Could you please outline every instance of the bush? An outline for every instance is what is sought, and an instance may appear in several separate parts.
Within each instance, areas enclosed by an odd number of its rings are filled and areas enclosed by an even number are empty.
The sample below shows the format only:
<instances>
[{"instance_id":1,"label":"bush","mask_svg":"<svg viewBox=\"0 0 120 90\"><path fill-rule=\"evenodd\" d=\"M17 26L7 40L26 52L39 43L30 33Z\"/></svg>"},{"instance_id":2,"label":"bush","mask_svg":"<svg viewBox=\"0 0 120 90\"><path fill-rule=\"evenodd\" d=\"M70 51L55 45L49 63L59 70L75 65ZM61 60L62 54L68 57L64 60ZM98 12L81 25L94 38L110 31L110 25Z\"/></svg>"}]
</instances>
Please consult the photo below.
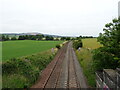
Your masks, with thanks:
<instances>
[{"instance_id":1,"label":"bush","mask_svg":"<svg viewBox=\"0 0 120 90\"><path fill-rule=\"evenodd\" d=\"M62 47L60 45L56 45L56 48L60 49Z\"/></svg>"},{"instance_id":2,"label":"bush","mask_svg":"<svg viewBox=\"0 0 120 90\"><path fill-rule=\"evenodd\" d=\"M16 62L11 62L9 61L7 62L2 65L2 70L3 68L2 74L12 74L16 72L17 71L17 67L15 63Z\"/></svg>"},{"instance_id":3,"label":"bush","mask_svg":"<svg viewBox=\"0 0 120 90\"><path fill-rule=\"evenodd\" d=\"M118 68L119 63L118 65L118 60L115 60L114 56L111 54L107 52L107 48L103 47L93 50L92 54L93 52L93 67L97 70L103 70L104 68L106 69L113 68L111 69L116 69L117 66Z\"/></svg>"},{"instance_id":4,"label":"bush","mask_svg":"<svg viewBox=\"0 0 120 90\"><path fill-rule=\"evenodd\" d=\"M78 48L83 46L82 43L81 39L77 40L76 39L73 43L73 47L76 49L78 49Z\"/></svg>"},{"instance_id":5,"label":"bush","mask_svg":"<svg viewBox=\"0 0 120 90\"><path fill-rule=\"evenodd\" d=\"M34 84L36 80L37 80L39 75L41 71L42 70L50 63L54 56L55 55L50 53L52 52L48 51L47 52L39 53L34 55L28 56L21 58L17 58L17 59L15 58L3 63L2 66L2 71L3 71L2 73L3 77L8 77L8 78L4 79L3 80L3 88L13 88L11 84L17 85L17 86L14 87L18 88L16 87L22 88L27 85L27 87L29 87L33 84ZM16 75L16 77L20 76L23 77L25 77L21 79L17 78L16 78L12 76ZM21 82L22 79L23 82L18 85L18 84L17 83L17 82ZM13 82L15 78L16 82ZM9 79L10 78L11 81L9 81ZM8 84L7 86L5 85Z\"/></svg>"}]
</instances>

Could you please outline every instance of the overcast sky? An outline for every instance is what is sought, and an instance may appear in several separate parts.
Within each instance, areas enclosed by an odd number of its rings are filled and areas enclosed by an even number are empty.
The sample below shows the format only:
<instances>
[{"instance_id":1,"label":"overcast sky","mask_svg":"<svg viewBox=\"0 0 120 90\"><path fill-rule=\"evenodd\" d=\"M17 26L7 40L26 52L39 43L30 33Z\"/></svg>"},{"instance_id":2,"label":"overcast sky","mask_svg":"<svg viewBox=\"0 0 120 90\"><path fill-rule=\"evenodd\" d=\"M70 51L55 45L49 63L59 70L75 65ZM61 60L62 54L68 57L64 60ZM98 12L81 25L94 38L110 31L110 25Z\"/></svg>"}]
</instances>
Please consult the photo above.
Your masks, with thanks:
<instances>
[{"instance_id":1,"label":"overcast sky","mask_svg":"<svg viewBox=\"0 0 120 90\"><path fill-rule=\"evenodd\" d=\"M0 5L0 19L1 17L0 27L1 33L5 33L28 32L37 32L47 34L63 35L72 36L87 35L98 36L100 32L102 32L103 29L105 24L111 22L112 19L118 16L118 1L120 0L1 0Z\"/></svg>"}]
</instances>

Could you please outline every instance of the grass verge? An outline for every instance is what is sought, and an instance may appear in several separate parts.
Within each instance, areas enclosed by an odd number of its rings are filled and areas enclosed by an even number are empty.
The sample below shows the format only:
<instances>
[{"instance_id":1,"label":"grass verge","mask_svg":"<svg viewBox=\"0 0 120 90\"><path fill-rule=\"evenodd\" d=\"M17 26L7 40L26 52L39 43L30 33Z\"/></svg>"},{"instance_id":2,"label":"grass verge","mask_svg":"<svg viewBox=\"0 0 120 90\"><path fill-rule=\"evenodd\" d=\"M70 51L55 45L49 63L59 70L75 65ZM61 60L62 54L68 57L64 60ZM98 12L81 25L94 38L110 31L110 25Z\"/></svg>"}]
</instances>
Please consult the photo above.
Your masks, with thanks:
<instances>
[{"instance_id":1,"label":"grass verge","mask_svg":"<svg viewBox=\"0 0 120 90\"><path fill-rule=\"evenodd\" d=\"M79 50L81 51L76 50L76 54L78 58L79 62L80 63L82 68L83 68L83 72L86 77L88 83L90 87L95 87L96 84L95 79L95 70L92 66L92 61L93 63L92 56L92 50L93 50L102 46L102 44L101 46L99 42L97 42L97 38L89 38L87 39L82 39L83 46L84 47Z\"/></svg>"},{"instance_id":2,"label":"grass verge","mask_svg":"<svg viewBox=\"0 0 120 90\"><path fill-rule=\"evenodd\" d=\"M92 68L92 54L90 50L83 48L79 51L76 51L76 52L79 62L80 63L82 68L83 68L83 72L87 79L87 81L90 87L95 87L95 83L96 85L95 80L95 72Z\"/></svg>"},{"instance_id":3,"label":"grass verge","mask_svg":"<svg viewBox=\"0 0 120 90\"><path fill-rule=\"evenodd\" d=\"M52 51L50 50L48 51L42 52L35 54L27 56L20 58L15 58L8 61L7 62L3 62L2 67L3 72L2 73L3 78L2 80L3 86L1 87L6 88L18 88L31 87L36 81L41 73L40 73L51 61L55 55L55 52L54 54L50 52Z\"/></svg>"}]
</instances>

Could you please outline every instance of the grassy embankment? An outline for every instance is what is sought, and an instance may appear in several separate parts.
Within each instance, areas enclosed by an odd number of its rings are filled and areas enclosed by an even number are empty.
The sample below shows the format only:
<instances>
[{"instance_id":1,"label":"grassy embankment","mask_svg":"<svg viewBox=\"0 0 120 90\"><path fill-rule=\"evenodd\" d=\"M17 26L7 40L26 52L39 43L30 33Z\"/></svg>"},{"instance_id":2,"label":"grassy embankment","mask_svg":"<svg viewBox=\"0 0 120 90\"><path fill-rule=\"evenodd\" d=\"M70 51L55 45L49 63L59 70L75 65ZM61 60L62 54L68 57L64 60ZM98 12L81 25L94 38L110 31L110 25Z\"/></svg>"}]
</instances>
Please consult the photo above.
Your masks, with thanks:
<instances>
[{"instance_id":1,"label":"grassy embankment","mask_svg":"<svg viewBox=\"0 0 120 90\"><path fill-rule=\"evenodd\" d=\"M55 47L56 44L59 44L63 42L64 41L10 41L12 42L8 41L7 42L3 42L4 47L3 45L4 58L5 62L4 60L2 66L3 71L2 76L3 74L2 84L3 82L3 88L18 88L29 87L35 83L41 73L40 73L51 61L55 55L55 53L52 53L50 49L50 48ZM6 48L8 50L12 50L12 51L5 52ZM13 56L13 54L17 54L15 55ZM16 57L18 58L14 58L12 57ZM13 58L13 59L8 59L11 58ZM4 57L6 56L7 58ZM9 52L9 54L7 53ZM10 56L11 54L11 57Z\"/></svg>"},{"instance_id":2,"label":"grassy embankment","mask_svg":"<svg viewBox=\"0 0 120 90\"><path fill-rule=\"evenodd\" d=\"M92 50L96 49L97 48L101 47L102 46L98 43L96 38L91 38L87 39L82 39L83 45L83 46L80 51L76 51L77 56L80 63L83 69L83 72L87 79L88 83L90 87L95 87L96 82L95 81L95 72L93 68L92 67Z\"/></svg>"}]
</instances>

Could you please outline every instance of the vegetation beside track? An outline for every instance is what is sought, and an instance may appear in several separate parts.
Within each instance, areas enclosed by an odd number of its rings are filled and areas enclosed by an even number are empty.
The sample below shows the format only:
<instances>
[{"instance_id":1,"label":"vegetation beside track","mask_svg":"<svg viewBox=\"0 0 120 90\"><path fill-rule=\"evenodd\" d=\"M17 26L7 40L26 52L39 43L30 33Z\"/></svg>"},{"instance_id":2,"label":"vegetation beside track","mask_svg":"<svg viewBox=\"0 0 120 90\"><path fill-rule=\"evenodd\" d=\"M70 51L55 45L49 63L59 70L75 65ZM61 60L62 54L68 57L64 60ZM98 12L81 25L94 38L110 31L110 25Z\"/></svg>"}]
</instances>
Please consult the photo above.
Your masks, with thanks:
<instances>
[{"instance_id":1,"label":"vegetation beside track","mask_svg":"<svg viewBox=\"0 0 120 90\"><path fill-rule=\"evenodd\" d=\"M116 18L112 20L112 22L105 24L105 27L103 29L103 33L100 33L96 41L93 39L89 40L85 39L81 40L83 41L83 48L79 51L81 52L76 52L81 65L83 67L84 73L86 76L88 80L89 85L94 87L95 85L95 78L93 78L94 76L95 71L99 70L108 69L115 69L119 67L120 67L120 42L119 44L120 40L120 17L118 18ZM95 42L98 41L99 43ZM91 53L92 51L92 55ZM93 50L94 49L96 50Z\"/></svg>"},{"instance_id":2,"label":"vegetation beside track","mask_svg":"<svg viewBox=\"0 0 120 90\"><path fill-rule=\"evenodd\" d=\"M101 45L97 42L97 38L89 38L85 39L82 39L83 47L79 50L81 51L77 50L76 49L76 54L78 58L79 62L80 63L82 68L83 68L83 72L86 77L88 83L90 87L95 87L96 84L95 79L95 71L93 67L92 66L92 61L93 63L92 56L93 56L92 51L93 50L102 46L103 45Z\"/></svg>"},{"instance_id":3,"label":"vegetation beside track","mask_svg":"<svg viewBox=\"0 0 120 90\"><path fill-rule=\"evenodd\" d=\"M35 83L41 73L40 73L51 61L55 55L55 52L54 54L50 52L52 51L50 50L48 51L42 52L35 54L27 56L20 58L15 59L17 58L15 58L5 62L2 65L2 72L3 70L2 75L3 75L2 80L2 84L3 86L1 87L6 88L20 88L29 87Z\"/></svg>"},{"instance_id":4,"label":"vegetation beside track","mask_svg":"<svg viewBox=\"0 0 120 90\"><path fill-rule=\"evenodd\" d=\"M57 49L52 49L50 48L55 48L55 46L60 44L64 41L40 41L24 40L21 40L17 41L8 41L2 42L3 46L2 53L3 51L3 55L2 72L2 82L3 88L18 88L31 87L36 81L41 73L41 72L53 59L57 51Z\"/></svg>"}]
</instances>

